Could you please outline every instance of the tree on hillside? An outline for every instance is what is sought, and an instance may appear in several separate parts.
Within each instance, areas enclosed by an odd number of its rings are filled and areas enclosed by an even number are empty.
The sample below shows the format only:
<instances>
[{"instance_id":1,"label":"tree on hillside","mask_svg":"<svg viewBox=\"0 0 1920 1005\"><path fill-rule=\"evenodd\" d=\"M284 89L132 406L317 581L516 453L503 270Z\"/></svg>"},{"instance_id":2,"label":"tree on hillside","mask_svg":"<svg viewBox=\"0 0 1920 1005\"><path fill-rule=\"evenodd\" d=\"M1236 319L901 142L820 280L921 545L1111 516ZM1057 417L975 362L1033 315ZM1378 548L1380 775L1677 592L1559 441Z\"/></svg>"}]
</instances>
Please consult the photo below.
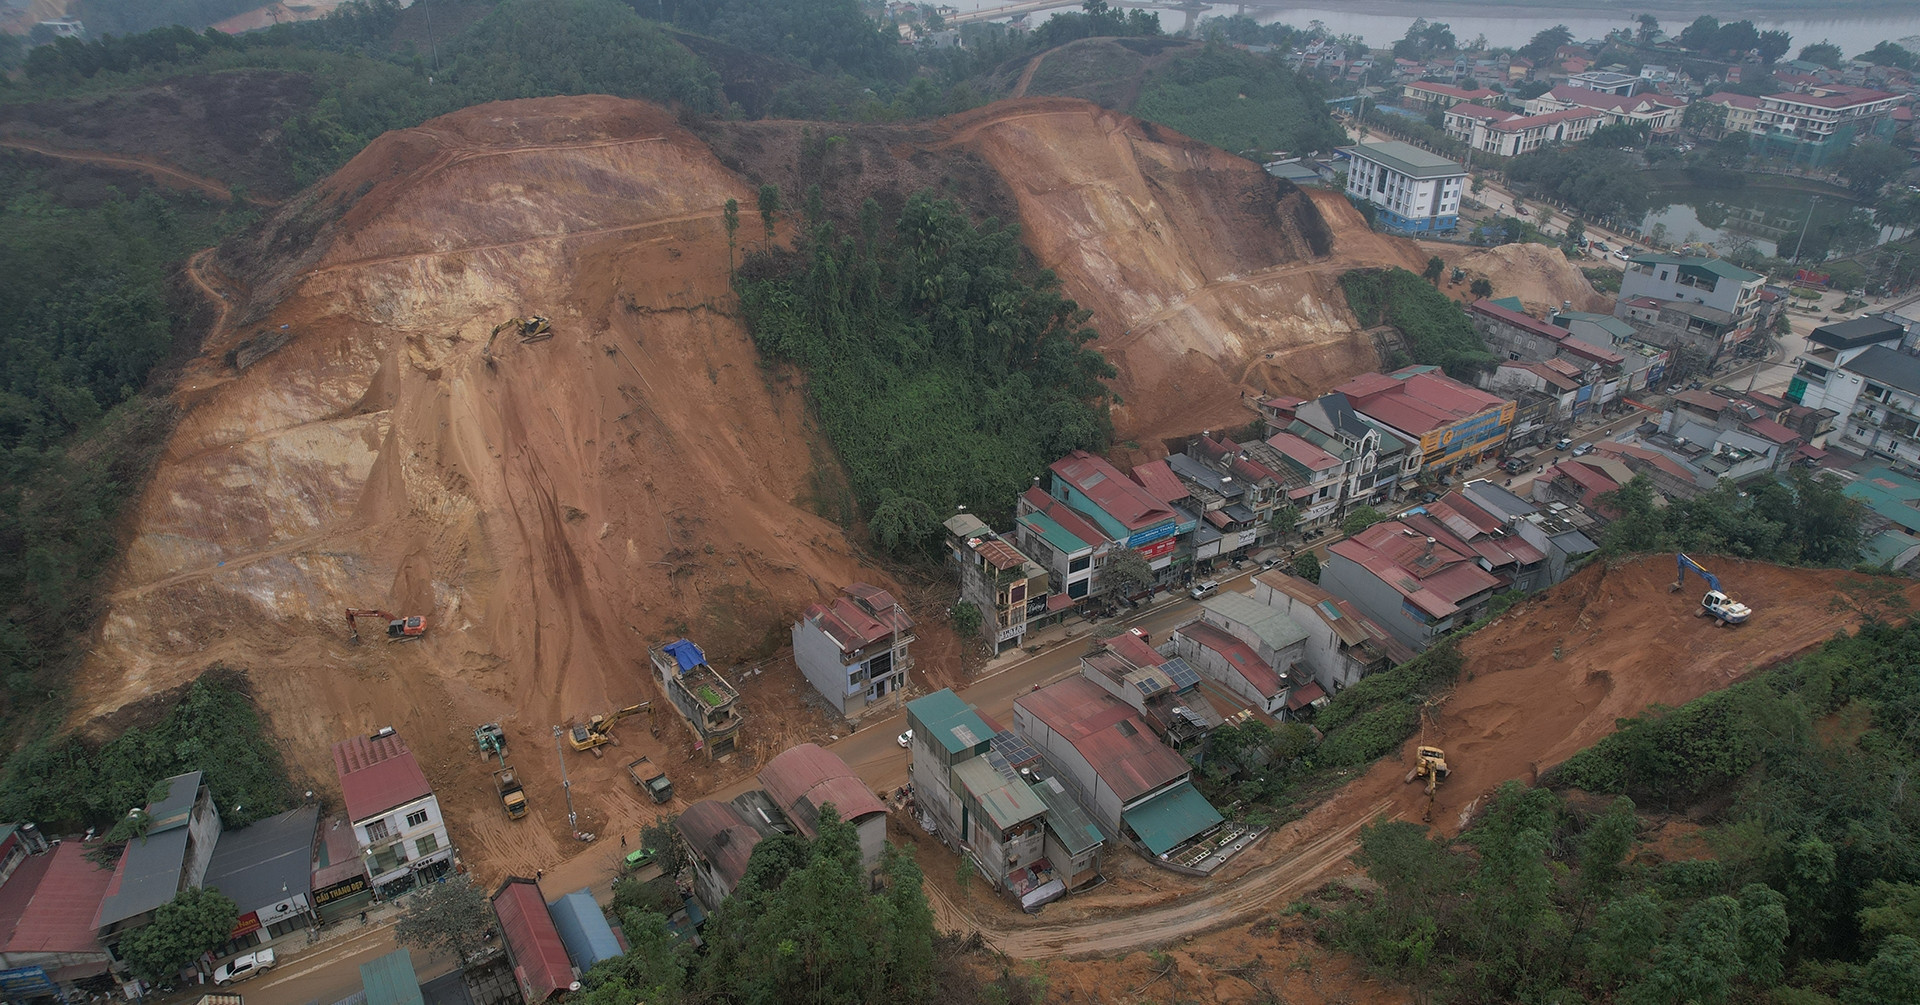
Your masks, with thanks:
<instances>
[{"instance_id":1,"label":"tree on hillside","mask_svg":"<svg viewBox=\"0 0 1920 1005\"><path fill-rule=\"evenodd\" d=\"M238 919L237 907L233 901L216 890L190 886L157 910L151 923L127 932L118 944L118 951L137 975L151 984L171 980L183 968L190 965L203 954L224 944Z\"/></svg>"},{"instance_id":2,"label":"tree on hillside","mask_svg":"<svg viewBox=\"0 0 1920 1005\"><path fill-rule=\"evenodd\" d=\"M1746 53L1755 48L1759 41L1759 32L1750 20L1741 20L1721 25L1713 35L1710 47L1713 52L1737 57Z\"/></svg>"},{"instance_id":3,"label":"tree on hillside","mask_svg":"<svg viewBox=\"0 0 1920 1005\"><path fill-rule=\"evenodd\" d=\"M1853 145L1845 151L1837 166L1839 173L1848 180L1850 187L1858 194L1868 197L1874 196L1888 182L1899 176L1911 166L1911 158L1904 150L1898 149L1883 141L1869 140Z\"/></svg>"},{"instance_id":4,"label":"tree on hillside","mask_svg":"<svg viewBox=\"0 0 1920 1005\"><path fill-rule=\"evenodd\" d=\"M1642 13L1637 16L1636 20L1638 24L1637 37L1638 41L1643 44L1651 44L1656 36L1660 33L1660 22L1654 14L1648 13Z\"/></svg>"},{"instance_id":5,"label":"tree on hillside","mask_svg":"<svg viewBox=\"0 0 1920 1005\"><path fill-rule=\"evenodd\" d=\"M1478 299L1484 299L1492 296L1494 289L1489 279L1482 277L1470 281L1469 288L1471 295Z\"/></svg>"},{"instance_id":6,"label":"tree on hillside","mask_svg":"<svg viewBox=\"0 0 1920 1005\"><path fill-rule=\"evenodd\" d=\"M1801 49L1798 58L1803 61L1812 62L1836 69L1842 64L1844 58L1841 48L1827 40L1805 46Z\"/></svg>"},{"instance_id":7,"label":"tree on hillside","mask_svg":"<svg viewBox=\"0 0 1920 1005\"><path fill-rule=\"evenodd\" d=\"M1704 14L1698 17L1685 29L1681 33L1678 40L1684 48L1695 51L1707 51L1711 45L1715 34L1720 28L1719 18Z\"/></svg>"},{"instance_id":8,"label":"tree on hillside","mask_svg":"<svg viewBox=\"0 0 1920 1005\"><path fill-rule=\"evenodd\" d=\"M1911 71L1920 69L1920 56L1894 42L1882 40L1873 49L1861 54L1855 58L1880 66L1891 67Z\"/></svg>"},{"instance_id":9,"label":"tree on hillside","mask_svg":"<svg viewBox=\"0 0 1920 1005\"><path fill-rule=\"evenodd\" d=\"M1571 43L1573 39L1573 32L1565 24L1557 24L1536 33L1530 41L1518 51L1518 54L1533 61L1537 64L1552 57L1560 47Z\"/></svg>"},{"instance_id":10,"label":"tree on hillside","mask_svg":"<svg viewBox=\"0 0 1920 1005\"><path fill-rule=\"evenodd\" d=\"M960 600L951 609L951 617L955 632L965 638L977 636L982 626L982 616L977 606L970 601Z\"/></svg>"},{"instance_id":11,"label":"tree on hillside","mask_svg":"<svg viewBox=\"0 0 1920 1005\"><path fill-rule=\"evenodd\" d=\"M1422 274L1425 279L1436 286L1447 268L1444 260L1437 255L1429 257Z\"/></svg>"},{"instance_id":12,"label":"tree on hillside","mask_svg":"<svg viewBox=\"0 0 1920 1005\"><path fill-rule=\"evenodd\" d=\"M725 201L723 208L723 222L726 233L729 261L729 274L731 278L735 271L734 255L736 244L736 235L739 225L739 208L737 200L730 198Z\"/></svg>"},{"instance_id":13,"label":"tree on hillside","mask_svg":"<svg viewBox=\"0 0 1920 1005\"><path fill-rule=\"evenodd\" d=\"M463 965L482 948L485 934L494 925L494 915L487 897L467 874L458 874L442 882L430 884L412 896L394 928L396 942L434 954L446 954Z\"/></svg>"},{"instance_id":14,"label":"tree on hillside","mask_svg":"<svg viewBox=\"0 0 1920 1005\"><path fill-rule=\"evenodd\" d=\"M764 184L759 187L757 195L758 209L762 220L766 238L770 240L775 237L775 215L782 207L781 192L778 184Z\"/></svg>"},{"instance_id":15,"label":"tree on hillside","mask_svg":"<svg viewBox=\"0 0 1920 1005\"><path fill-rule=\"evenodd\" d=\"M1783 30L1772 29L1759 32L1756 48L1764 65L1771 65L1790 50L1792 39L1791 33Z\"/></svg>"},{"instance_id":16,"label":"tree on hillside","mask_svg":"<svg viewBox=\"0 0 1920 1005\"><path fill-rule=\"evenodd\" d=\"M1105 592L1111 596L1126 598L1145 592L1152 584L1153 572L1149 563L1135 551L1128 549L1109 557L1102 569Z\"/></svg>"}]
</instances>

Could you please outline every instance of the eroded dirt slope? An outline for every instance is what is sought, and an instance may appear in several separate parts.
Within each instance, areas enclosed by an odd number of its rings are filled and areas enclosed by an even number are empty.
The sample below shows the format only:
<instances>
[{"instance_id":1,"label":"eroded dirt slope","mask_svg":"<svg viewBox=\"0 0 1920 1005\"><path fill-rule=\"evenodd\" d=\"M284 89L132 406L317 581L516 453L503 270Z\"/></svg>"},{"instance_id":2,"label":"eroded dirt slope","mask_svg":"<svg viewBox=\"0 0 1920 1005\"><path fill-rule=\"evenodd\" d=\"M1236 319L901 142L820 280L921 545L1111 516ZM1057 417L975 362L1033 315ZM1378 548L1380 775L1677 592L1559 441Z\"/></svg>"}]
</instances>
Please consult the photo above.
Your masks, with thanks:
<instances>
[{"instance_id":1,"label":"eroded dirt slope","mask_svg":"<svg viewBox=\"0 0 1920 1005\"><path fill-rule=\"evenodd\" d=\"M384 139L200 278L229 301L228 319L180 387L186 413L139 505L118 588L81 686L83 720L224 661L245 670L307 783L333 789L329 744L348 734L394 725L413 743L472 859L490 873L552 862L570 851L551 726L660 694L643 674L644 646L690 630L723 667L812 599L856 578L889 582L857 561L840 529L802 509L813 449L800 395L762 372L744 329L722 309L729 292L721 203L753 193L656 108L612 99L568 99L478 107ZM605 761L567 752L582 829L616 831L647 814L617 767L642 752L673 765L682 792L696 798L709 774L680 723L667 718L656 742L639 722ZM504 828L470 739L474 724L503 720L535 806L534 819ZM428 637L406 645L347 645L342 609L351 605L427 615ZM798 724L788 678L756 677L741 686L759 714L746 761L778 750L781 727ZM531 312L552 317L554 338L529 345L503 335L491 369L480 356L495 322ZM297 252L247 274L253 250L292 244Z\"/></svg>"}]
</instances>

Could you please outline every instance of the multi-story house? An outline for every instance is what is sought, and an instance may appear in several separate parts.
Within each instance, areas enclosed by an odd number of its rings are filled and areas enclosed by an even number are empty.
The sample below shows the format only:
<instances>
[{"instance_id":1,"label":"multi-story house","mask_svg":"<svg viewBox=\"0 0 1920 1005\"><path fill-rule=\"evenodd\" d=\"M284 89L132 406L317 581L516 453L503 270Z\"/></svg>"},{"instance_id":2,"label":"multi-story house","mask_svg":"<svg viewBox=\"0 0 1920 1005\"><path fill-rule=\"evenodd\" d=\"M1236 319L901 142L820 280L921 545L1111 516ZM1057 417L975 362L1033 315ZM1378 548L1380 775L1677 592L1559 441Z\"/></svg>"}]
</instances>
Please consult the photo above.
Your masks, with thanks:
<instances>
[{"instance_id":1,"label":"multi-story house","mask_svg":"<svg viewBox=\"0 0 1920 1005\"><path fill-rule=\"evenodd\" d=\"M1508 157L1559 144L1578 142L1587 138L1605 122L1605 116L1597 111L1578 107L1532 115L1524 115L1498 111L1471 104L1462 104L1449 109L1444 118L1444 127L1449 135L1475 149Z\"/></svg>"},{"instance_id":2,"label":"multi-story house","mask_svg":"<svg viewBox=\"0 0 1920 1005\"><path fill-rule=\"evenodd\" d=\"M1099 528L1113 540L1136 552L1156 570L1170 567L1177 542L1179 520L1173 509L1124 475L1104 459L1084 451L1077 450L1049 466L1050 478L1049 494L1091 519Z\"/></svg>"},{"instance_id":3,"label":"multi-story house","mask_svg":"<svg viewBox=\"0 0 1920 1005\"><path fill-rule=\"evenodd\" d=\"M1289 488L1287 502L1296 509L1296 530L1303 535L1312 536L1337 523L1349 462L1318 444L1298 434L1282 430L1263 441L1246 445L1244 449L1264 466L1284 471L1302 483Z\"/></svg>"},{"instance_id":4,"label":"multi-story house","mask_svg":"<svg viewBox=\"0 0 1920 1005\"><path fill-rule=\"evenodd\" d=\"M1351 147L1346 192L1375 206L1379 222L1394 230L1417 233L1453 231L1457 227L1460 204L1467 174L1459 163L1400 141L1359 143Z\"/></svg>"},{"instance_id":5,"label":"multi-story house","mask_svg":"<svg viewBox=\"0 0 1920 1005\"><path fill-rule=\"evenodd\" d=\"M1645 82L1637 76L1607 71L1588 71L1568 74L1567 85L1573 87L1616 96L1630 96L1639 88L1646 86Z\"/></svg>"},{"instance_id":6,"label":"multi-story house","mask_svg":"<svg viewBox=\"0 0 1920 1005\"><path fill-rule=\"evenodd\" d=\"M738 705L739 693L707 660L699 647L685 637L649 650L650 662L669 702L694 734L697 748L704 751L711 760L734 752L744 719Z\"/></svg>"},{"instance_id":7,"label":"multi-story house","mask_svg":"<svg viewBox=\"0 0 1920 1005\"><path fill-rule=\"evenodd\" d=\"M1405 439L1419 444L1423 467L1444 475L1463 463L1471 463L1496 450L1505 439L1512 422L1516 404L1446 377L1436 366L1408 366L1390 374L1364 373L1338 388L1358 412Z\"/></svg>"},{"instance_id":8,"label":"multi-story house","mask_svg":"<svg viewBox=\"0 0 1920 1005\"><path fill-rule=\"evenodd\" d=\"M389 726L369 736L356 736L334 744L333 755L346 808L371 885L386 895L438 877L450 868L453 849L439 803L406 742Z\"/></svg>"},{"instance_id":9,"label":"multi-story house","mask_svg":"<svg viewBox=\"0 0 1920 1005\"><path fill-rule=\"evenodd\" d=\"M1384 521L1329 547L1320 583L1327 591L1352 603L1411 649L1423 650L1442 634L1478 619L1487 609L1495 590L1504 584L1478 564L1476 555L1458 552L1398 521Z\"/></svg>"},{"instance_id":10,"label":"multi-story house","mask_svg":"<svg viewBox=\"0 0 1920 1005\"><path fill-rule=\"evenodd\" d=\"M1822 325L1807 336L1808 349L1795 359L1796 372L1785 395L1787 402L1815 410L1829 410L1838 417L1851 416L1861 385L1860 375L1843 373L1844 366L1874 346L1896 349L1902 344L1904 333L1900 325L1887 319L1869 317ZM1818 434L1807 437L1814 442L1819 443Z\"/></svg>"},{"instance_id":11,"label":"multi-story house","mask_svg":"<svg viewBox=\"0 0 1920 1005\"><path fill-rule=\"evenodd\" d=\"M875 708L897 704L912 664L909 648L913 621L889 593L867 583L853 583L828 604L811 604L791 629L795 660L806 679L845 716L858 715Z\"/></svg>"},{"instance_id":12,"label":"multi-story house","mask_svg":"<svg viewBox=\"0 0 1920 1005\"><path fill-rule=\"evenodd\" d=\"M1810 89L1811 93L1787 92L1762 97L1755 118L1755 150L1765 156L1783 157L1799 164L1823 165L1841 156L1860 135L1889 133L1892 112L1901 99L1897 94L1840 85L1825 85Z\"/></svg>"},{"instance_id":13,"label":"multi-story house","mask_svg":"<svg viewBox=\"0 0 1920 1005\"><path fill-rule=\"evenodd\" d=\"M1576 86L1554 87L1551 91L1526 101L1527 114L1538 115L1572 109L1582 109L1600 114L1606 124L1644 125L1655 135L1668 134L1679 128L1684 102L1677 98L1652 92L1630 95L1622 95Z\"/></svg>"},{"instance_id":14,"label":"multi-story house","mask_svg":"<svg viewBox=\"0 0 1920 1005\"><path fill-rule=\"evenodd\" d=\"M1015 531L1017 549L1048 570L1050 587L1049 605L1054 597L1064 597L1063 608L1091 596L1097 569L1115 543L1089 519L1036 486L1023 493L1016 504Z\"/></svg>"},{"instance_id":15,"label":"multi-story house","mask_svg":"<svg viewBox=\"0 0 1920 1005\"><path fill-rule=\"evenodd\" d=\"M151 802L136 812L142 833L124 846L105 896L97 902L92 926L113 961L113 970L124 974L128 967L118 948L119 940L129 931L151 923L157 910L185 889L202 886L223 826L212 796L199 770L167 778L155 787ZM128 998L136 997L138 981L128 985Z\"/></svg>"},{"instance_id":16,"label":"multi-story house","mask_svg":"<svg viewBox=\"0 0 1920 1005\"><path fill-rule=\"evenodd\" d=\"M1381 505L1413 486L1421 473L1424 457L1416 439L1405 439L1359 413L1346 395L1337 391L1311 401L1275 408L1269 421L1343 459L1346 466L1339 516L1357 505Z\"/></svg>"},{"instance_id":17,"label":"multi-story house","mask_svg":"<svg viewBox=\"0 0 1920 1005\"><path fill-rule=\"evenodd\" d=\"M1124 632L1085 652L1080 661L1082 674L1117 699L1133 707L1167 745L1181 750L1201 741L1225 720L1212 702L1199 688L1200 676L1185 658L1164 656L1134 632Z\"/></svg>"},{"instance_id":18,"label":"multi-story house","mask_svg":"<svg viewBox=\"0 0 1920 1005\"><path fill-rule=\"evenodd\" d=\"M1741 133L1755 133L1758 129L1761 98L1732 92L1719 92L1699 100L1724 108L1719 128L1713 134L1718 137Z\"/></svg>"},{"instance_id":19,"label":"multi-story house","mask_svg":"<svg viewBox=\"0 0 1920 1005\"><path fill-rule=\"evenodd\" d=\"M1442 109L1463 103L1470 103L1490 106L1501 97L1500 93L1484 88L1466 89L1446 84L1426 81L1412 81L1403 85L1403 99L1408 106L1424 109Z\"/></svg>"},{"instance_id":20,"label":"multi-story house","mask_svg":"<svg viewBox=\"0 0 1920 1005\"><path fill-rule=\"evenodd\" d=\"M1043 614L1047 610L1049 577L1045 568L1022 553L1008 538L993 531L973 515L961 513L944 522L948 532L949 553L959 579L961 598L975 606L982 618L982 632L997 652L1020 644L1029 627L1029 618L1036 609Z\"/></svg>"},{"instance_id":21,"label":"multi-story house","mask_svg":"<svg viewBox=\"0 0 1920 1005\"><path fill-rule=\"evenodd\" d=\"M1574 336L1568 328L1537 319L1521 311L1517 300L1501 301L1481 299L1468 306L1469 319L1496 354L1504 354L1510 362L1554 363L1557 370L1576 376L1583 387L1569 404L1568 418L1601 408L1619 397L1626 358L1620 351ZM1481 375L1482 386L1491 386L1492 375Z\"/></svg>"},{"instance_id":22,"label":"multi-story house","mask_svg":"<svg viewBox=\"0 0 1920 1005\"><path fill-rule=\"evenodd\" d=\"M1307 633L1286 614L1237 592L1226 591L1203 601L1198 619L1173 629L1175 651L1200 672L1266 715L1284 715L1302 710L1325 693L1310 677L1293 672L1304 652Z\"/></svg>"},{"instance_id":23,"label":"multi-story house","mask_svg":"<svg viewBox=\"0 0 1920 1005\"><path fill-rule=\"evenodd\" d=\"M1683 348L1697 354L1708 366L1754 334L1762 311L1764 277L1720 259L1648 253L1635 256L1624 273L1614 315L1634 326L1642 340L1665 348Z\"/></svg>"},{"instance_id":24,"label":"multi-story house","mask_svg":"<svg viewBox=\"0 0 1920 1005\"><path fill-rule=\"evenodd\" d=\"M1285 615L1306 633L1302 663L1325 693L1332 694L1368 675L1411 660L1415 653L1346 600L1340 599L1316 584L1274 568L1255 576L1253 599Z\"/></svg>"},{"instance_id":25,"label":"multi-story house","mask_svg":"<svg viewBox=\"0 0 1920 1005\"><path fill-rule=\"evenodd\" d=\"M1843 365L1842 370L1849 378L1857 378L1857 393L1842 425L1842 441L1872 456L1920 466L1920 360L1880 345L1869 348Z\"/></svg>"}]
</instances>

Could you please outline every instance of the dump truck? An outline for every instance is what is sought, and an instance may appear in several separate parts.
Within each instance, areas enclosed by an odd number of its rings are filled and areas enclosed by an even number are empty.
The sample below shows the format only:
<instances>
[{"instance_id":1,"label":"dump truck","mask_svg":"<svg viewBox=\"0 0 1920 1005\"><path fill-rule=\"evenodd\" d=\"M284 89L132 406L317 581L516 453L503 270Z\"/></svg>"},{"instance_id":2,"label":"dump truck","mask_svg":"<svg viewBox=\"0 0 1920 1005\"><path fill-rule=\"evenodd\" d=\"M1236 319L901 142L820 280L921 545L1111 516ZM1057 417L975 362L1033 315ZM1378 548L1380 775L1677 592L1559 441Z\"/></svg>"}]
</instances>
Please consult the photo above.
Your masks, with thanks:
<instances>
[{"instance_id":1,"label":"dump truck","mask_svg":"<svg viewBox=\"0 0 1920 1005\"><path fill-rule=\"evenodd\" d=\"M510 819L519 819L525 817L528 811L528 801L515 770L509 767L504 767L494 772L496 789L503 807Z\"/></svg>"},{"instance_id":2,"label":"dump truck","mask_svg":"<svg viewBox=\"0 0 1920 1005\"><path fill-rule=\"evenodd\" d=\"M673 797L673 787L665 772L652 762L649 757L643 756L628 763L627 770L635 785L649 794L654 802L662 804L669 802Z\"/></svg>"}]
</instances>

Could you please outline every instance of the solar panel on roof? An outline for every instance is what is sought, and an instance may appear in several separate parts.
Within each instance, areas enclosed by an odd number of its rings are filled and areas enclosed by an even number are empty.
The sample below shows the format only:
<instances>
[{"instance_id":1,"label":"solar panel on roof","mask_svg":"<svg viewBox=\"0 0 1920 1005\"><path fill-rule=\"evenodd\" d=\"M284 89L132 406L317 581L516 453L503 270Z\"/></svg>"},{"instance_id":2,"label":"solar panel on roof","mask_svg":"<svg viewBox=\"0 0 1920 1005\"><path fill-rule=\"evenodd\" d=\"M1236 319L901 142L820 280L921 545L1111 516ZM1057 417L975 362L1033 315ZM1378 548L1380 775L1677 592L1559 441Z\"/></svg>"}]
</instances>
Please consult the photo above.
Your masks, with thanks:
<instances>
[{"instance_id":1,"label":"solar panel on roof","mask_svg":"<svg viewBox=\"0 0 1920 1005\"><path fill-rule=\"evenodd\" d=\"M991 750L999 754L1011 765L1016 768L1037 761L1041 755L1025 739L1010 731L1002 731L995 734L991 741Z\"/></svg>"},{"instance_id":2,"label":"solar panel on roof","mask_svg":"<svg viewBox=\"0 0 1920 1005\"><path fill-rule=\"evenodd\" d=\"M1200 676L1183 658L1173 657L1158 668L1171 679L1176 690L1183 691L1198 685Z\"/></svg>"}]
</instances>

